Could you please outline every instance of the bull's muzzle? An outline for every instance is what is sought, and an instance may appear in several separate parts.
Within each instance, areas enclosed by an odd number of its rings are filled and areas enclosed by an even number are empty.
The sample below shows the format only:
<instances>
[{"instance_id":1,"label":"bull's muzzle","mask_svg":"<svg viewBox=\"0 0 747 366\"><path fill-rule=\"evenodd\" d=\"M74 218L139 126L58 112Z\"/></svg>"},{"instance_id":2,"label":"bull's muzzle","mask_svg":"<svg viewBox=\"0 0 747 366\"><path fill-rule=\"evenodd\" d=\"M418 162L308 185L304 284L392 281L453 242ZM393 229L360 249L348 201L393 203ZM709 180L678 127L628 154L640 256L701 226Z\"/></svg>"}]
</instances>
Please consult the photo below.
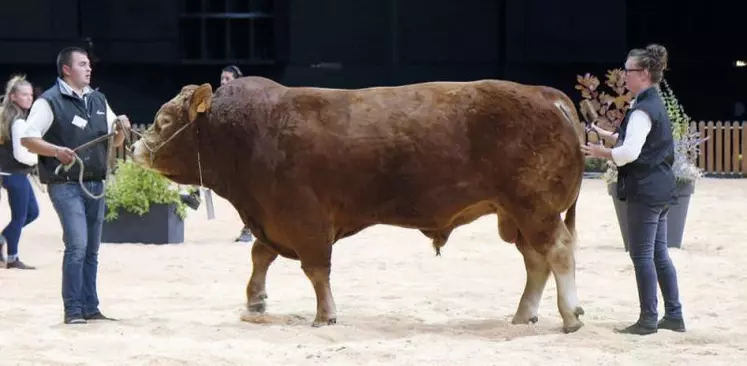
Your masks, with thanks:
<instances>
[{"instance_id":1,"label":"bull's muzzle","mask_svg":"<svg viewBox=\"0 0 747 366\"><path fill-rule=\"evenodd\" d=\"M145 147L142 141L138 140L130 147L131 151L132 158L135 163L141 165L148 167L150 162L149 151Z\"/></svg>"}]
</instances>

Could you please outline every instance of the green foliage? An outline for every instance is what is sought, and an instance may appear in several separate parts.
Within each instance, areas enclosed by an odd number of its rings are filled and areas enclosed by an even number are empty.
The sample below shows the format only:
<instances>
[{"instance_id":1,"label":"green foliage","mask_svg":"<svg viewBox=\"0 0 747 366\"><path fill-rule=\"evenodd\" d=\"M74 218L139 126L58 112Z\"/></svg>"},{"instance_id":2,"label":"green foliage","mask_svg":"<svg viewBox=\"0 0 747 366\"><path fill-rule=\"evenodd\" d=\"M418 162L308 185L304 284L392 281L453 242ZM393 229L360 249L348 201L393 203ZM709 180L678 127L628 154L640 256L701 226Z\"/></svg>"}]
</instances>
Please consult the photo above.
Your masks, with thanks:
<instances>
[{"instance_id":1,"label":"green foliage","mask_svg":"<svg viewBox=\"0 0 747 366\"><path fill-rule=\"evenodd\" d=\"M669 117L672 124L672 130L673 136L676 141L680 140L688 133L689 125L691 121L690 117L684 112L684 108L680 104L666 80L662 80L662 84L663 88L658 89L663 100Z\"/></svg>"},{"instance_id":2,"label":"green foliage","mask_svg":"<svg viewBox=\"0 0 747 366\"><path fill-rule=\"evenodd\" d=\"M675 143L675 161L672 167L678 183L688 183L696 181L703 176L703 171L697 167L696 160L699 153L699 146L708 138L701 138L695 127L690 125L691 119L685 112L666 80L662 80L662 88L658 89L667 110L668 116L672 124L672 132Z\"/></svg>"},{"instance_id":3,"label":"green foliage","mask_svg":"<svg viewBox=\"0 0 747 366\"><path fill-rule=\"evenodd\" d=\"M119 208L139 215L143 215L148 212L151 204L176 204L176 213L183 220L186 216L186 206L181 200L178 190L171 188L171 181L156 172L138 165L131 161L117 160L116 173L112 174L110 182L106 190L106 199L107 211L105 217L106 222L117 219Z\"/></svg>"}]
</instances>

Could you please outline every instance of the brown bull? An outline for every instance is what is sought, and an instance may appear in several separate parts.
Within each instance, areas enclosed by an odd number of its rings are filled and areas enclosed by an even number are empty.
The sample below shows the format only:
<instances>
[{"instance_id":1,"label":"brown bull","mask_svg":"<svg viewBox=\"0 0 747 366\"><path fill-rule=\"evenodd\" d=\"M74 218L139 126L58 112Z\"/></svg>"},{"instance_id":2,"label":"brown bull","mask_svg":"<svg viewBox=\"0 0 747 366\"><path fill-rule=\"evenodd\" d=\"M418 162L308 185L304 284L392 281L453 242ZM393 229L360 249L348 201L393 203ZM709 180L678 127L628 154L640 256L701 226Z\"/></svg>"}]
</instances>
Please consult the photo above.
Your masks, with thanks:
<instances>
[{"instance_id":1,"label":"brown bull","mask_svg":"<svg viewBox=\"0 0 747 366\"><path fill-rule=\"evenodd\" d=\"M237 79L213 92L209 84L186 86L157 112L152 126L134 146L135 160L182 184L203 184L231 202L257 238L252 250L253 271L246 290L249 311L265 312L266 272L278 255L299 260L316 293L317 311L313 326L336 323L336 307L330 287L332 244L377 223L421 230L431 240L438 253L454 229L487 214L497 214L501 239L516 244L523 256L527 272L526 286L513 319L514 324L536 322L539 302L551 271L556 281L559 310L566 333L583 327L575 280L575 207L581 184L584 160L579 148L583 132L571 100L556 89L492 80L469 82L433 82L402 86L348 90L284 86L267 79L253 77ZM560 214L567 210L564 222Z\"/></svg>"}]
</instances>

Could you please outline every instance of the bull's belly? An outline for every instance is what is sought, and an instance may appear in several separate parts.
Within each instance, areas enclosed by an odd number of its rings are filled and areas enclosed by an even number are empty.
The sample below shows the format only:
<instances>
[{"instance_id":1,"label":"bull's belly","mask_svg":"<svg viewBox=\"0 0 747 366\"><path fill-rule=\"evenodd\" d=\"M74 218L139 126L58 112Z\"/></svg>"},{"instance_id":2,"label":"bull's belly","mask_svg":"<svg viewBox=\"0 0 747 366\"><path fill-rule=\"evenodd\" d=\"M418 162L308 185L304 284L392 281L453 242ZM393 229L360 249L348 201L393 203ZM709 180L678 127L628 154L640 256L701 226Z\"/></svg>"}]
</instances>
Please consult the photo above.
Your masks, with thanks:
<instances>
[{"instance_id":1,"label":"bull's belly","mask_svg":"<svg viewBox=\"0 0 747 366\"><path fill-rule=\"evenodd\" d=\"M422 230L439 230L456 227L467 224L485 215L495 213L497 208L496 203L486 199L475 199L469 200L444 197L426 202L421 201L407 202L399 202L382 211L378 211L370 224L382 224Z\"/></svg>"}]
</instances>

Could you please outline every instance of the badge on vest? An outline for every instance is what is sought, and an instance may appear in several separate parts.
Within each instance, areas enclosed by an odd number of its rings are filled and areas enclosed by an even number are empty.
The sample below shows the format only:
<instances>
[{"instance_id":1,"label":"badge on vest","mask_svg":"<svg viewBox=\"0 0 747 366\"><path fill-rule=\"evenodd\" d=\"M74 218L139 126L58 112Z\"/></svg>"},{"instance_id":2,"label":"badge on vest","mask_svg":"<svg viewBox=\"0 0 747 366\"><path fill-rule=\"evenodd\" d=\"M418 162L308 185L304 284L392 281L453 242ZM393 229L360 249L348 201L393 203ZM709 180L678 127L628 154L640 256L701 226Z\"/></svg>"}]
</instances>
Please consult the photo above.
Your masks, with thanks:
<instances>
[{"instance_id":1,"label":"badge on vest","mask_svg":"<svg viewBox=\"0 0 747 366\"><path fill-rule=\"evenodd\" d=\"M77 115L76 114L72 121L72 124L82 129L84 129L86 126L88 122L86 119L82 118Z\"/></svg>"}]
</instances>

